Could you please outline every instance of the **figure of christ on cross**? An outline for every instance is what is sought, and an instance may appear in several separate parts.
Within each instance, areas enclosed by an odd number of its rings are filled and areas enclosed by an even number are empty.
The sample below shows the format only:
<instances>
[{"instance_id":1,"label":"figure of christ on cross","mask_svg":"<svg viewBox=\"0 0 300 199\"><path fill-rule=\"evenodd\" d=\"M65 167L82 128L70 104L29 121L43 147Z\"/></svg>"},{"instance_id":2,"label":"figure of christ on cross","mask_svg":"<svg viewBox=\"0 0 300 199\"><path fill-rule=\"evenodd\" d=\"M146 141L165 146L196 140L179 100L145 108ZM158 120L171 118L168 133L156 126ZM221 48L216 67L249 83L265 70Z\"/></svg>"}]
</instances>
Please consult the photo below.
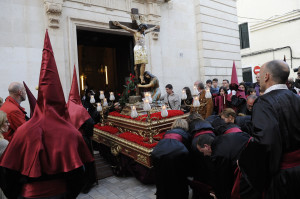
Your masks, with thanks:
<instances>
[{"instance_id":1,"label":"figure of christ on cross","mask_svg":"<svg viewBox=\"0 0 300 199\"><path fill-rule=\"evenodd\" d=\"M117 21L114 21L113 24L133 34L135 40L134 53L134 60L135 64L134 69L137 77L139 75L141 81L141 85L145 83L144 77L145 67L148 62L147 49L146 50L145 39L145 34L146 34L160 28L160 26L158 25L148 29L148 26L145 24L140 24L138 29L136 30L130 28L126 26L121 24ZM141 66L140 68L140 72L139 74L138 71L138 64L142 65Z\"/></svg>"}]
</instances>

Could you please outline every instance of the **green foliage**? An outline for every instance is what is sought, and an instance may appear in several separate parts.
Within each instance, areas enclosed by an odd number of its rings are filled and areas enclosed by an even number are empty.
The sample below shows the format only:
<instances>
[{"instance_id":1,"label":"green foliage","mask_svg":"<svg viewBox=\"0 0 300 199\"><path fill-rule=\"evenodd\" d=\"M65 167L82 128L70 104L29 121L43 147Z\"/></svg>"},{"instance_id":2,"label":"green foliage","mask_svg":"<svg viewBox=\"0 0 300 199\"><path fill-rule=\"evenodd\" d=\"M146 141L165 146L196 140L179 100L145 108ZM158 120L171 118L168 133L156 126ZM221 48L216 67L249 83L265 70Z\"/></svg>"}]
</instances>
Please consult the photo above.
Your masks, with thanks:
<instances>
[{"instance_id":1,"label":"green foliage","mask_svg":"<svg viewBox=\"0 0 300 199\"><path fill-rule=\"evenodd\" d=\"M132 96L136 94L136 86L138 83L138 81L133 74L130 74L130 78L126 83L126 85L122 85L125 87L123 91L123 92L120 97L119 102L121 106L125 106L125 104L129 102L129 96Z\"/></svg>"}]
</instances>

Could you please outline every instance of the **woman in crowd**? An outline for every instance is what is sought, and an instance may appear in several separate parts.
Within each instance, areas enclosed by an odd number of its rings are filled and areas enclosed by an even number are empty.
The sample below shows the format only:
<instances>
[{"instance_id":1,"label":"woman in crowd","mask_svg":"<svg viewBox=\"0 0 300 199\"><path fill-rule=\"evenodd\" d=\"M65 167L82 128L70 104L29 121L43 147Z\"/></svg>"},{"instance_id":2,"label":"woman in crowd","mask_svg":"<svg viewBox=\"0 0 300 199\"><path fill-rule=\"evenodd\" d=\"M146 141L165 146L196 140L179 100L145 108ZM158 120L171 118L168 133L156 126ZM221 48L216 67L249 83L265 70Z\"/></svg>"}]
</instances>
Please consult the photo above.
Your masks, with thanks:
<instances>
[{"instance_id":1,"label":"woman in crowd","mask_svg":"<svg viewBox=\"0 0 300 199\"><path fill-rule=\"evenodd\" d=\"M174 122L170 130L165 133L164 139L159 142L152 152L153 162L155 173L156 185L157 191L156 193L157 199L188 199L188 183L187 179L188 173L188 166L189 152L187 148L188 143L190 136L188 132L188 124L186 120L182 119L178 119L174 121Z\"/></svg>"},{"instance_id":2,"label":"woman in crowd","mask_svg":"<svg viewBox=\"0 0 300 199\"><path fill-rule=\"evenodd\" d=\"M187 97L187 99L186 100L182 100L181 103L181 110L186 113L190 111L190 107L186 105L191 105L193 101L193 96L192 98L191 89L190 91L189 87L184 87L183 90L185 90Z\"/></svg>"},{"instance_id":3,"label":"woman in crowd","mask_svg":"<svg viewBox=\"0 0 300 199\"><path fill-rule=\"evenodd\" d=\"M0 157L1 157L7 146L9 142L6 140L4 138L2 134L2 133L7 132L10 124L9 124L6 113L2 111L0 111ZM3 193L1 189L0 190L0 199L4 199L6 198Z\"/></svg>"},{"instance_id":4,"label":"woman in crowd","mask_svg":"<svg viewBox=\"0 0 300 199\"><path fill-rule=\"evenodd\" d=\"M227 109L227 89L224 87L220 87L219 91L219 95L214 98L214 112L217 114L221 113L226 107Z\"/></svg>"}]
</instances>

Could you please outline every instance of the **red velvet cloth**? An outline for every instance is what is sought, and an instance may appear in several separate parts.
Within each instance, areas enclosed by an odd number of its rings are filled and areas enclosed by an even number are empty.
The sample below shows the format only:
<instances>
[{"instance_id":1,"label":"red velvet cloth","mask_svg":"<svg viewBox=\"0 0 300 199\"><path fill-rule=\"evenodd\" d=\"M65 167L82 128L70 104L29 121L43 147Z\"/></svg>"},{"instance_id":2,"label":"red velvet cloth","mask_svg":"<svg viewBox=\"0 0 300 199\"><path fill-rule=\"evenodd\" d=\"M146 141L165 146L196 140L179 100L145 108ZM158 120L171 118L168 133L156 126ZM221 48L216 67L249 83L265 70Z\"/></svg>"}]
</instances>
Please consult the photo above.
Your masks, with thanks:
<instances>
[{"instance_id":1,"label":"red velvet cloth","mask_svg":"<svg viewBox=\"0 0 300 199\"><path fill-rule=\"evenodd\" d=\"M22 187L21 195L26 198L42 198L55 196L60 195L66 192L66 182L62 179L53 179L55 180L41 181L37 182L27 183Z\"/></svg>"},{"instance_id":2,"label":"red velvet cloth","mask_svg":"<svg viewBox=\"0 0 300 199\"><path fill-rule=\"evenodd\" d=\"M152 148L156 146L158 142L150 143L144 141L148 141L146 140L142 136L134 134L130 132L125 132L118 135L118 136L122 138L135 143L139 145L143 146L147 148Z\"/></svg>"},{"instance_id":3,"label":"red velvet cloth","mask_svg":"<svg viewBox=\"0 0 300 199\"><path fill-rule=\"evenodd\" d=\"M74 125L76 129L79 129L83 124L83 123L91 117L88 112L83 106L80 99L79 90L77 79L77 77L75 65L74 66L73 78L71 88L67 105L71 123Z\"/></svg>"},{"instance_id":4,"label":"red velvet cloth","mask_svg":"<svg viewBox=\"0 0 300 199\"><path fill-rule=\"evenodd\" d=\"M194 138L200 136L198 135L209 134L213 134L213 131L209 130L203 130L199 132L197 132L194 136Z\"/></svg>"},{"instance_id":5,"label":"red velvet cloth","mask_svg":"<svg viewBox=\"0 0 300 199\"><path fill-rule=\"evenodd\" d=\"M178 134L174 133L168 133L170 134L166 134L164 137L164 139L174 139L180 141L178 142L182 142L182 136Z\"/></svg>"},{"instance_id":6,"label":"red velvet cloth","mask_svg":"<svg viewBox=\"0 0 300 199\"><path fill-rule=\"evenodd\" d=\"M81 134L69 121L69 116L66 105L62 87L60 81L48 33L46 31L40 75L38 97L33 117L27 122L18 128L14 135L14 139L10 143L1 158L0 162L0 166L19 172L23 175L28 177L35 178L39 177L43 174L51 175L70 171L80 167L86 162L91 162L94 160Z\"/></svg>"},{"instance_id":7,"label":"red velvet cloth","mask_svg":"<svg viewBox=\"0 0 300 199\"><path fill-rule=\"evenodd\" d=\"M233 133L242 132L242 130L236 127L232 128L231 128L224 132L224 136L226 134Z\"/></svg>"},{"instance_id":8,"label":"red velvet cloth","mask_svg":"<svg viewBox=\"0 0 300 199\"><path fill-rule=\"evenodd\" d=\"M97 124L95 125L94 126L94 127L100 130L107 132L111 134L117 134L119 131L119 129L115 127L109 126L102 126Z\"/></svg>"},{"instance_id":9,"label":"red velvet cloth","mask_svg":"<svg viewBox=\"0 0 300 199\"><path fill-rule=\"evenodd\" d=\"M14 133L17 129L19 127L26 122L25 117L25 115L26 113L24 108L20 106L16 100L9 96L6 99L6 100L0 109L0 110L4 111L7 115L7 118L10 124L8 132L3 133L4 138L8 140L10 142L14 134Z\"/></svg>"},{"instance_id":10,"label":"red velvet cloth","mask_svg":"<svg viewBox=\"0 0 300 199\"><path fill-rule=\"evenodd\" d=\"M120 117L129 119L133 119L139 121L146 121L147 115L142 115L136 118L132 118L129 116L120 114L119 112L113 111L115 112L110 112L109 115L117 117ZM179 110L168 110L168 116L165 118L170 118L176 116L183 115L184 113L183 111ZM155 112L157 113L153 113L149 116L155 120L160 120L164 118L161 116L161 112Z\"/></svg>"},{"instance_id":11,"label":"red velvet cloth","mask_svg":"<svg viewBox=\"0 0 300 199\"><path fill-rule=\"evenodd\" d=\"M24 81L23 82L24 86L26 90L27 95L30 107L30 117L34 116L33 115L36 104L36 99L28 87Z\"/></svg>"},{"instance_id":12,"label":"red velvet cloth","mask_svg":"<svg viewBox=\"0 0 300 199\"><path fill-rule=\"evenodd\" d=\"M289 153L284 154L281 162L281 169L285 169L292 168L298 166L300 166L300 149Z\"/></svg>"}]
</instances>

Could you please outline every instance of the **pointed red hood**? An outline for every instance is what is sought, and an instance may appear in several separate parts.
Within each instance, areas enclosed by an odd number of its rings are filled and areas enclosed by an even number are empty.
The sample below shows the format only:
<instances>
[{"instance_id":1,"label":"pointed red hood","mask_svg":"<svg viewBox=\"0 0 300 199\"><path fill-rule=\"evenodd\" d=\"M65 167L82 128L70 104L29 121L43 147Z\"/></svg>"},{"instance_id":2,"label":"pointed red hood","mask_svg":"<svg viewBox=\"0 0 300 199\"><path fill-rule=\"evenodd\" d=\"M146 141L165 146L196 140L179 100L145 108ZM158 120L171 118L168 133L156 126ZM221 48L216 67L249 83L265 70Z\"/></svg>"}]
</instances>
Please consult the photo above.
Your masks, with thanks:
<instances>
[{"instance_id":1,"label":"pointed red hood","mask_svg":"<svg viewBox=\"0 0 300 199\"><path fill-rule=\"evenodd\" d=\"M237 74L236 70L235 61L233 61L232 73L231 80L231 84L234 84L239 85L238 80Z\"/></svg>"},{"instance_id":2,"label":"pointed red hood","mask_svg":"<svg viewBox=\"0 0 300 199\"><path fill-rule=\"evenodd\" d=\"M34 178L39 177L43 174L51 175L70 171L80 167L86 162L92 162L93 158L79 131L69 122L69 116L64 98L63 92L58 73L50 41L47 30L46 31L40 76L37 104L32 118L17 129L13 138L0 160L0 166L5 167L20 172L22 175Z\"/></svg>"},{"instance_id":3,"label":"pointed red hood","mask_svg":"<svg viewBox=\"0 0 300 199\"><path fill-rule=\"evenodd\" d=\"M69 97L69 99L67 105L70 116L71 123L75 126L76 129L79 129L85 121L89 119L91 117L87 111L82 105L81 100L79 94L79 90L76 71L75 64L74 66L73 78Z\"/></svg>"},{"instance_id":4,"label":"pointed red hood","mask_svg":"<svg viewBox=\"0 0 300 199\"><path fill-rule=\"evenodd\" d=\"M30 117L34 116L33 115L36 104L36 99L28 87L24 81L23 82L24 86L26 90L27 95L30 107Z\"/></svg>"}]
</instances>

